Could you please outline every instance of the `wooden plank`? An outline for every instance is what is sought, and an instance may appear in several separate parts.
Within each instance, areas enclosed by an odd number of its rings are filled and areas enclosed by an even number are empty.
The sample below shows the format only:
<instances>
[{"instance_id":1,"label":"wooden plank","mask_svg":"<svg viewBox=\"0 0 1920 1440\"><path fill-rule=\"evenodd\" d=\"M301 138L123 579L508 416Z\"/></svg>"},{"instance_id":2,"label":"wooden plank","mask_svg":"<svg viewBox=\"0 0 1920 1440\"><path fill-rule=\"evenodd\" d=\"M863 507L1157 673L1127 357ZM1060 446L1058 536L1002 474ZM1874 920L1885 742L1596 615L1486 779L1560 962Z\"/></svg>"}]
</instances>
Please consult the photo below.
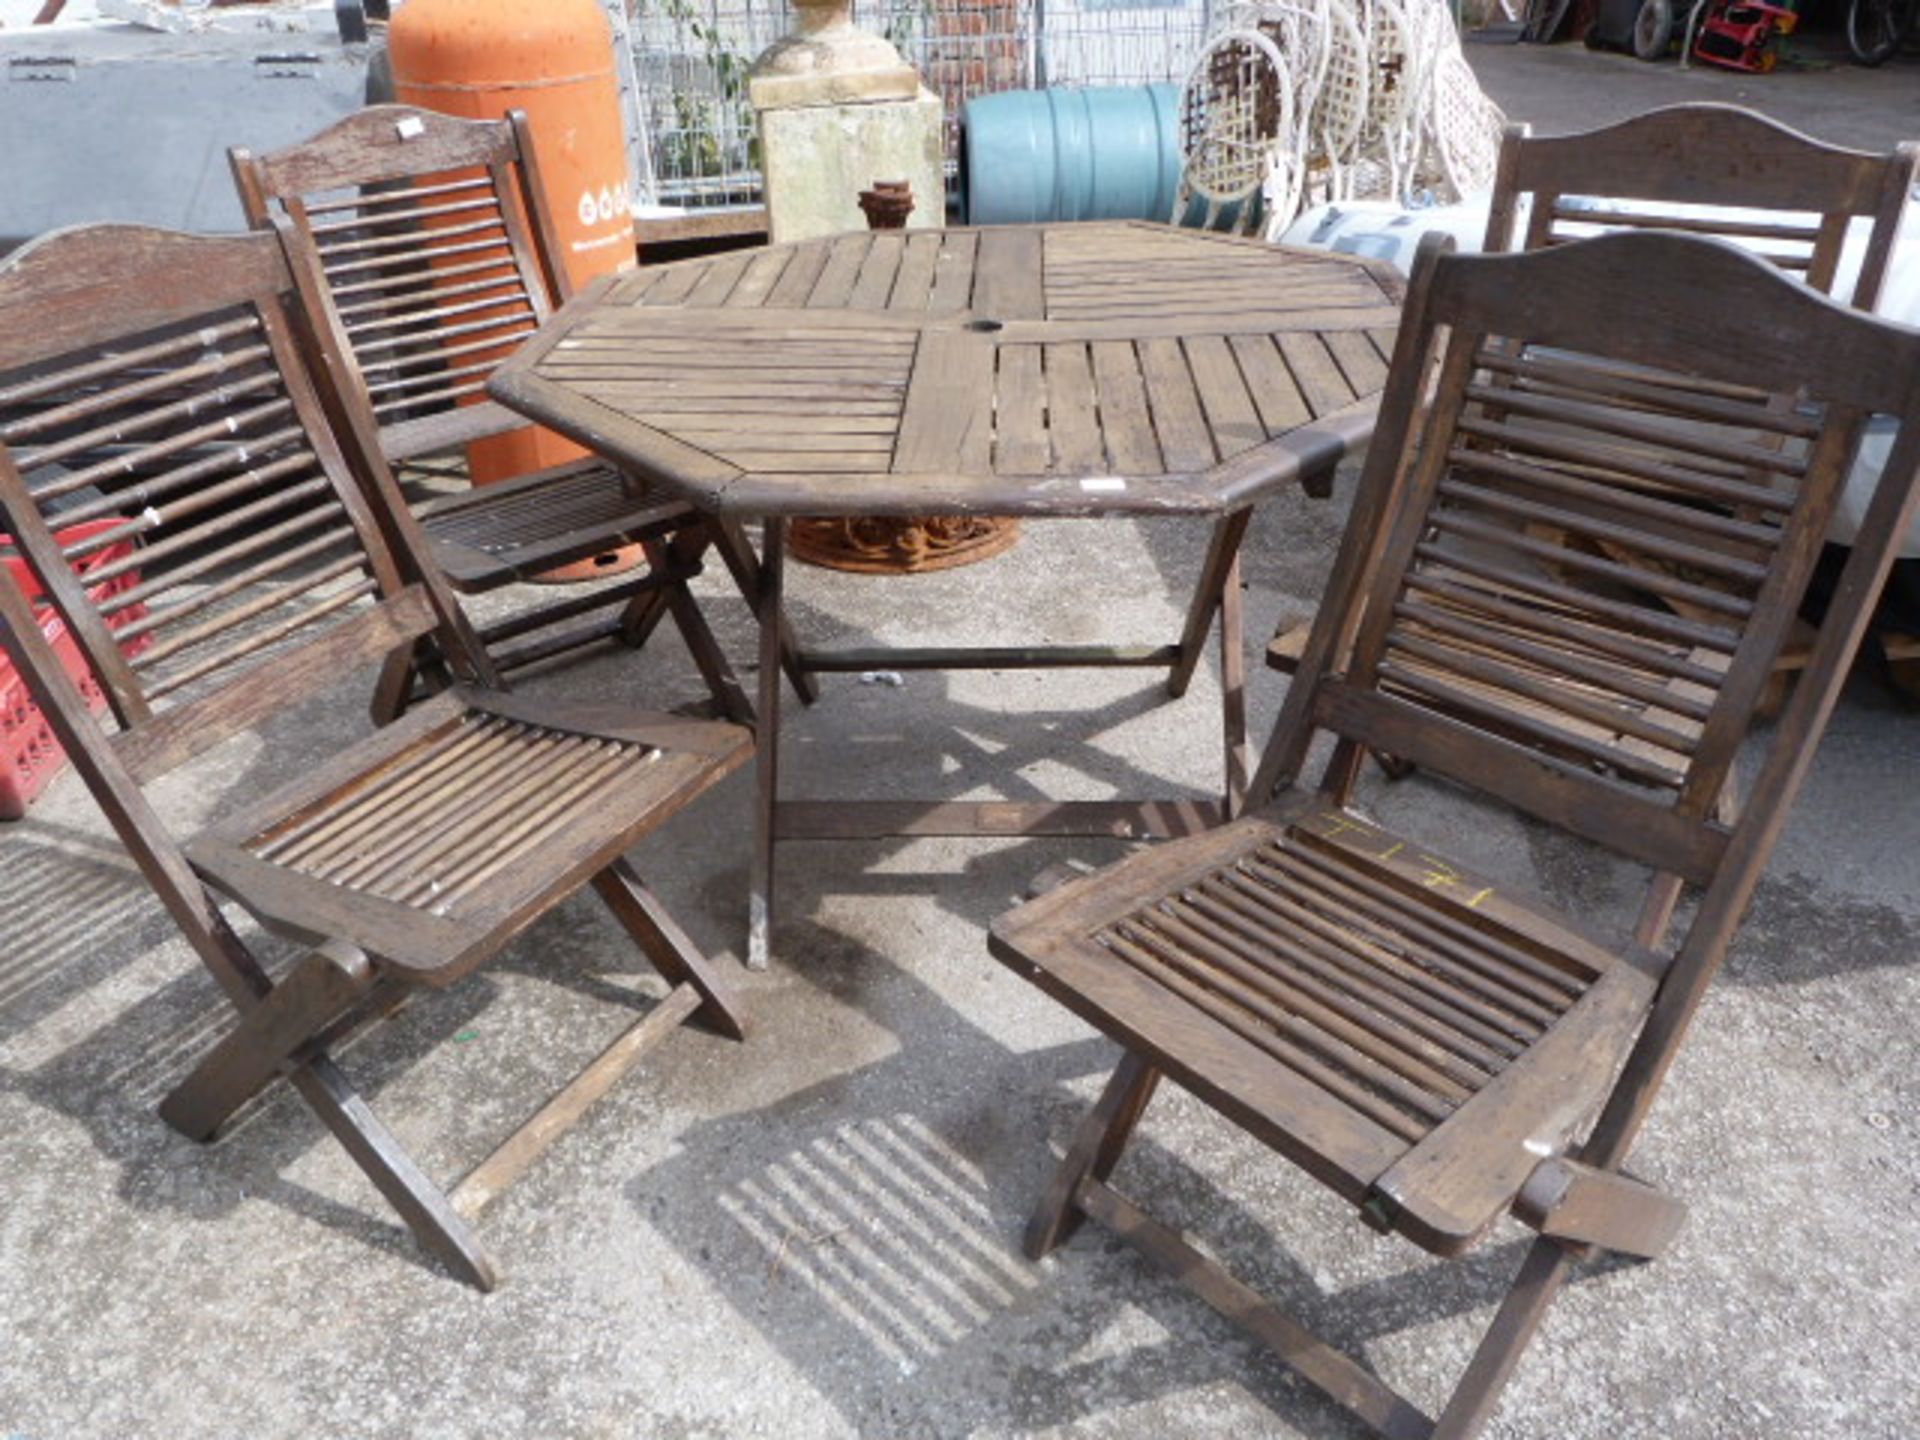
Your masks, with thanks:
<instances>
[{"instance_id":1,"label":"wooden plank","mask_svg":"<svg viewBox=\"0 0 1920 1440\"><path fill-rule=\"evenodd\" d=\"M1195 383L1217 450L1223 460L1260 444L1268 435L1224 336L1199 336L1187 340L1184 347Z\"/></svg>"},{"instance_id":2,"label":"wooden plank","mask_svg":"<svg viewBox=\"0 0 1920 1440\"><path fill-rule=\"evenodd\" d=\"M1079 344L1049 344L1044 347L1049 419L1054 471L1072 474L1094 473L1105 469L1105 451L1099 427L1092 375L1086 347Z\"/></svg>"},{"instance_id":3,"label":"wooden plank","mask_svg":"<svg viewBox=\"0 0 1920 1440\"><path fill-rule=\"evenodd\" d=\"M1134 345L1123 341L1105 341L1090 346L1098 397L1101 425L1112 468L1128 477L1160 474L1164 468Z\"/></svg>"},{"instance_id":4,"label":"wooden plank","mask_svg":"<svg viewBox=\"0 0 1920 1440\"><path fill-rule=\"evenodd\" d=\"M725 304L754 257L748 252L742 251L715 257L708 266L706 273L688 293L683 303L690 307L707 308Z\"/></svg>"},{"instance_id":5,"label":"wooden plank","mask_svg":"<svg viewBox=\"0 0 1920 1440\"><path fill-rule=\"evenodd\" d=\"M827 262L828 246L824 240L793 246L789 261L768 293L765 304L767 308L797 308L805 305Z\"/></svg>"},{"instance_id":6,"label":"wooden plank","mask_svg":"<svg viewBox=\"0 0 1920 1440\"><path fill-rule=\"evenodd\" d=\"M792 259L795 252L789 249L782 248L761 251L753 255L740 279L724 302L728 308L757 308L767 303L773 290Z\"/></svg>"},{"instance_id":7,"label":"wooden plank","mask_svg":"<svg viewBox=\"0 0 1920 1440\"><path fill-rule=\"evenodd\" d=\"M640 308L648 308L679 305L704 277L711 262L703 259L677 262L661 267L658 278L638 300Z\"/></svg>"},{"instance_id":8,"label":"wooden plank","mask_svg":"<svg viewBox=\"0 0 1920 1440\"><path fill-rule=\"evenodd\" d=\"M847 303L854 309L886 309L904 255L906 242L904 233L877 233L873 238Z\"/></svg>"},{"instance_id":9,"label":"wooden plank","mask_svg":"<svg viewBox=\"0 0 1920 1440\"><path fill-rule=\"evenodd\" d=\"M710 415L705 426L679 425L672 427L677 438L730 457L738 453L771 452L785 453L818 452L834 455L866 453L891 453L895 427L892 423L866 432L828 431L800 431L764 423L758 428L713 424ZM736 456L732 462L747 468L754 468Z\"/></svg>"},{"instance_id":10,"label":"wooden plank","mask_svg":"<svg viewBox=\"0 0 1920 1440\"><path fill-rule=\"evenodd\" d=\"M1157 435L1167 469L1177 472L1204 471L1216 461L1216 451L1180 341L1164 336L1140 341L1137 348Z\"/></svg>"},{"instance_id":11,"label":"wooden plank","mask_svg":"<svg viewBox=\"0 0 1920 1440\"><path fill-rule=\"evenodd\" d=\"M1331 337L1310 333L1280 333L1275 339L1306 401L1317 417L1351 403L1355 395L1327 347Z\"/></svg>"},{"instance_id":12,"label":"wooden plank","mask_svg":"<svg viewBox=\"0 0 1920 1440\"><path fill-rule=\"evenodd\" d=\"M811 359L799 360L771 352L752 357L717 357L710 363L677 363L670 358L639 356L623 361L610 358L585 362L572 359L543 367L543 374L589 381L617 381L635 385L711 383L725 377L743 381L750 377L763 377L770 383L795 383L800 375L826 374L850 382L903 383L908 366L889 360L827 362Z\"/></svg>"},{"instance_id":13,"label":"wooden plank","mask_svg":"<svg viewBox=\"0 0 1920 1440\"><path fill-rule=\"evenodd\" d=\"M649 416L658 428L669 431L698 445L702 434L731 437L768 432L791 438L838 436L851 441L874 436L892 437L897 431L897 406L868 406L860 409L878 413L843 413L837 410L808 412L789 409L783 413L701 410L651 410Z\"/></svg>"},{"instance_id":14,"label":"wooden plank","mask_svg":"<svg viewBox=\"0 0 1920 1440\"><path fill-rule=\"evenodd\" d=\"M1358 332L1340 332L1325 336L1325 343L1339 366L1352 393L1357 396L1377 392L1385 383L1387 366L1365 334Z\"/></svg>"},{"instance_id":15,"label":"wooden plank","mask_svg":"<svg viewBox=\"0 0 1920 1440\"><path fill-rule=\"evenodd\" d=\"M1324 332L1375 327L1390 307L1377 305L1314 309L1293 312L1267 307L1224 313L1201 321L1177 311L1122 319L1053 318L1045 321L1008 320L998 336L1003 343L1114 339L1134 340L1165 335L1186 338L1197 331L1219 335L1297 331Z\"/></svg>"},{"instance_id":16,"label":"wooden plank","mask_svg":"<svg viewBox=\"0 0 1920 1440\"><path fill-rule=\"evenodd\" d=\"M723 457L743 470L764 474L794 473L839 474L887 473L891 465L891 451L864 452L836 449L827 453L803 449L755 450L735 446L722 451Z\"/></svg>"},{"instance_id":17,"label":"wooden plank","mask_svg":"<svg viewBox=\"0 0 1920 1440\"><path fill-rule=\"evenodd\" d=\"M994 470L1001 474L1038 473L1049 468L1050 448L1046 427L1046 392L1041 349L1036 346L997 346L997 359Z\"/></svg>"},{"instance_id":18,"label":"wooden plank","mask_svg":"<svg viewBox=\"0 0 1920 1440\"><path fill-rule=\"evenodd\" d=\"M971 307L974 287L974 269L979 236L976 231L942 234L928 307L932 311L964 310Z\"/></svg>"},{"instance_id":19,"label":"wooden plank","mask_svg":"<svg viewBox=\"0 0 1920 1440\"><path fill-rule=\"evenodd\" d=\"M990 463L993 426L993 346L966 332L929 333L923 337L902 413L900 435L893 468L897 474L959 470L963 473L984 471Z\"/></svg>"},{"instance_id":20,"label":"wooden plank","mask_svg":"<svg viewBox=\"0 0 1920 1440\"><path fill-rule=\"evenodd\" d=\"M1042 288L1042 232L1035 228L993 228L980 233L972 308L981 315L998 321L1043 319L1047 313Z\"/></svg>"},{"instance_id":21,"label":"wooden plank","mask_svg":"<svg viewBox=\"0 0 1920 1440\"><path fill-rule=\"evenodd\" d=\"M960 802L904 801L785 801L779 802L774 831L780 839L855 839L906 836L1010 836L1103 837L1123 839L1167 839L1200 834L1221 823L1219 803L1205 800L1129 801Z\"/></svg>"},{"instance_id":22,"label":"wooden plank","mask_svg":"<svg viewBox=\"0 0 1920 1440\"><path fill-rule=\"evenodd\" d=\"M455 1211L470 1221L518 1179L657 1044L699 1010L702 999L693 984L681 983L611 1044L453 1188L448 1197Z\"/></svg>"},{"instance_id":23,"label":"wooden plank","mask_svg":"<svg viewBox=\"0 0 1920 1440\"><path fill-rule=\"evenodd\" d=\"M929 231L908 231L904 252L888 304L894 310L923 311L929 308L942 246L945 241L943 233Z\"/></svg>"},{"instance_id":24,"label":"wooden plank","mask_svg":"<svg viewBox=\"0 0 1920 1440\"><path fill-rule=\"evenodd\" d=\"M739 414L764 419L784 415L813 419L896 417L902 408L897 398L878 400L850 400L837 395L826 398L807 398L756 396L745 402L735 398L678 397L646 410L649 418L658 418L662 429L668 416L701 415L711 422L713 417ZM598 387L585 387L576 382L571 387L582 400L595 401L629 419L617 388L602 396Z\"/></svg>"},{"instance_id":25,"label":"wooden plank","mask_svg":"<svg viewBox=\"0 0 1920 1440\"><path fill-rule=\"evenodd\" d=\"M1258 335L1235 335L1228 340L1269 437L1283 434L1310 421L1315 414L1297 386L1276 345L1274 337Z\"/></svg>"},{"instance_id":26,"label":"wooden plank","mask_svg":"<svg viewBox=\"0 0 1920 1440\"><path fill-rule=\"evenodd\" d=\"M808 309L837 309L846 307L874 238L871 233L858 232L837 237L828 242L828 256L819 278L806 302Z\"/></svg>"},{"instance_id":27,"label":"wooden plank","mask_svg":"<svg viewBox=\"0 0 1920 1440\"><path fill-rule=\"evenodd\" d=\"M731 381L712 379L649 382L620 379L595 380L575 377L575 383L580 392L601 399L616 397L644 412L651 404L669 404L685 400L717 399L751 402L763 399L867 400L880 401L895 400L905 386L897 380L836 383L831 376L819 376L809 380L798 379L762 380L747 378Z\"/></svg>"}]
</instances>

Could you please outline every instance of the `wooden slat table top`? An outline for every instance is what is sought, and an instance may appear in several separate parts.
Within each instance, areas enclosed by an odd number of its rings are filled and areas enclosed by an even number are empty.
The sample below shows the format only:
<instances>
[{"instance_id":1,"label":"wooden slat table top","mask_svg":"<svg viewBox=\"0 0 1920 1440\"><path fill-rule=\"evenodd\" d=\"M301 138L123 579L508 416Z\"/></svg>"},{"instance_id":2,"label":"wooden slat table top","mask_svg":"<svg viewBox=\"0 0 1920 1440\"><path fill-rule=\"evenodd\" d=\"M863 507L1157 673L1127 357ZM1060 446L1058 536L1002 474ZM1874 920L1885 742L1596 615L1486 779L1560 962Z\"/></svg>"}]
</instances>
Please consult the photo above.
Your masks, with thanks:
<instances>
[{"instance_id":1,"label":"wooden slat table top","mask_svg":"<svg viewBox=\"0 0 1920 1440\"><path fill-rule=\"evenodd\" d=\"M850 234L630 271L598 283L571 301L491 381L496 398L710 509L750 514L1207 514L1239 507L1305 472L1325 468L1369 436L1403 294L1398 274L1375 261L1137 222Z\"/></svg>"}]
</instances>

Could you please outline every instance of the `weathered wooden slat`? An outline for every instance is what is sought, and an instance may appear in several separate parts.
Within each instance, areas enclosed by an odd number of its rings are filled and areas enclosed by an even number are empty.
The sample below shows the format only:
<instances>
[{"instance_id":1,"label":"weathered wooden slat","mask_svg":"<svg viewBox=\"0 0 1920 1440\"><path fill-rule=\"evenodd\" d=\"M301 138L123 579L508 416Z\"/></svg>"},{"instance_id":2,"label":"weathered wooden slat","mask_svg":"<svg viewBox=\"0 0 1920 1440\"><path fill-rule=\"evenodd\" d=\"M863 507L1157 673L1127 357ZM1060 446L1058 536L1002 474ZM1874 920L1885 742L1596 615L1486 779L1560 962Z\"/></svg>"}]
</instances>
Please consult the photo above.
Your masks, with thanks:
<instances>
[{"instance_id":1,"label":"weathered wooden slat","mask_svg":"<svg viewBox=\"0 0 1920 1440\"><path fill-rule=\"evenodd\" d=\"M993 352L972 334L933 333L923 337L902 412L893 470L899 474L956 469L963 471L983 470L990 461L993 435Z\"/></svg>"},{"instance_id":2,"label":"weathered wooden slat","mask_svg":"<svg viewBox=\"0 0 1920 1440\"><path fill-rule=\"evenodd\" d=\"M1312 420L1315 410L1306 400L1278 349L1275 337L1260 335L1233 335L1228 340L1268 436L1280 436Z\"/></svg>"},{"instance_id":3,"label":"weathered wooden slat","mask_svg":"<svg viewBox=\"0 0 1920 1440\"><path fill-rule=\"evenodd\" d=\"M872 234L857 232L837 237L830 242L826 262L806 301L808 309L828 311L840 309L847 305L874 239Z\"/></svg>"},{"instance_id":4,"label":"weathered wooden slat","mask_svg":"<svg viewBox=\"0 0 1920 1440\"><path fill-rule=\"evenodd\" d=\"M930 308L941 249L945 237L940 232L919 231L908 233L904 250L888 302L890 309L909 311L924 311Z\"/></svg>"},{"instance_id":5,"label":"weathered wooden slat","mask_svg":"<svg viewBox=\"0 0 1920 1440\"><path fill-rule=\"evenodd\" d=\"M1196 472L1211 466L1218 457L1180 341L1165 336L1140 341L1137 347L1156 432L1167 467L1174 471Z\"/></svg>"},{"instance_id":6,"label":"weathered wooden slat","mask_svg":"<svg viewBox=\"0 0 1920 1440\"><path fill-rule=\"evenodd\" d=\"M979 236L976 231L942 234L928 309L936 312L968 309L973 306L974 271Z\"/></svg>"},{"instance_id":7,"label":"weathered wooden slat","mask_svg":"<svg viewBox=\"0 0 1920 1440\"><path fill-rule=\"evenodd\" d=\"M1036 346L1001 346L996 349L997 371L995 379L995 446L993 463L996 474L1037 474L1047 469L1052 459L1046 424L1047 396L1041 349Z\"/></svg>"},{"instance_id":8,"label":"weathered wooden slat","mask_svg":"<svg viewBox=\"0 0 1920 1440\"><path fill-rule=\"evenodd\" d=\"M1050 344L1044 347L1048 402L1048 424L1053 453L1053 469L1064 474L1086 474L1106 469L1106 453L1099 425L1096 394L1087 349L1081 344Z\"/></svg>"},{"instance_id":9,"label":"weathered wooden slat","mask_svg":"<svg viewBox=\"0 0 1920 1440\"><path fill-rule=\"evenodd\" d=\"M1043 233L1035 228L988 228L980 232L974 271L973 311L995 321L1038 320L1047 316L1042 273Z\"/></svg>"},{"instance_id":10,"label":"weathered wooden slat","mask_svg":"<svg viewBox=\"0 0 1920 1440\"><path fill-rule=\"evenodd\" d=\"M1101 428L1111 468L1125 475L1153 475L1162 472L1163 462L1134 345L1121 341L1106 341L1089 346L1099 406Z\"/></svg>"},{"instance_id":11,"label":"weathered wooden slat","mask_svg":"<svg viewBox=\"0 0 1920 1440\"><path fill-rule=\"evenodd\" d=\"M1203 335L1186 340L1184 348L1218 453L1224 459L1250 449L1268 437L1233 354L1223 336Z\"/></svg>"},{"instance_id":12,"label":"weathered wooden slat","mask_svg":"<svg viewBox=\"0 0 1920 1440\"><path fill-rule=\"evenodd\" d=\"M846 303L853 309L886 309L905 253L906 240L904 233L875 234Z\"/></svg>"}]
</instances>

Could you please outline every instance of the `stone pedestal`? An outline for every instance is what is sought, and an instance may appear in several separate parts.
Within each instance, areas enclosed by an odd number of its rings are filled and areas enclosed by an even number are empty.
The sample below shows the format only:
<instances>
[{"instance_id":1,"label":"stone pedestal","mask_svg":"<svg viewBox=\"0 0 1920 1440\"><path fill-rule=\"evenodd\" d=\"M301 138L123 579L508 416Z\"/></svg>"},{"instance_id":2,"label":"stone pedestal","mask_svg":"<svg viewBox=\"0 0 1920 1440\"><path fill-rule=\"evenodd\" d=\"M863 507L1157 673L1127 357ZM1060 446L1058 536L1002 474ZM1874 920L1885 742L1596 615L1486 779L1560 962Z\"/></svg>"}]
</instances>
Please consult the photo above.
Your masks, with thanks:
<instances>
[{"instance_id":1,"label":"stone pedestal","mask_svg":"<svg viewBox=\"0 0 1920 1440\"><path fill-rule=\"evenodd\" d=\"M784 242L866 227L858 196L878 180L907 180L917 203L909 224L917 228L944 224L943 106L889 42L851 26L847 0L797 0L800 30L769 48L757 61L749 81L749 97L758 112L762 165L772 241Z\"/></svg>"}]
</instances>

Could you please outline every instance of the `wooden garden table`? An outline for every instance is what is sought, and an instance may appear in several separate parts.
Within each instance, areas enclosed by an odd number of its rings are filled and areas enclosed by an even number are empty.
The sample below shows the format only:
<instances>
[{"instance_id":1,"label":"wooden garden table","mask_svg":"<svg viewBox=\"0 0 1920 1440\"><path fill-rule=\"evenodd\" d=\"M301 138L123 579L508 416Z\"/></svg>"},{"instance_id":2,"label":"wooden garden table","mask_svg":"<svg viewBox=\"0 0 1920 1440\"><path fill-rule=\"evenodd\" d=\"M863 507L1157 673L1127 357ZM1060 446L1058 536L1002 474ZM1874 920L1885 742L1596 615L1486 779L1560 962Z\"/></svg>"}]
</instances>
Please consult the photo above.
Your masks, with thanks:
<instances>
[{"instance_id":1,"label":"wooden garden table","mask_svg":"<svg viewBox=\"0 0 1920 1440\"><path fill-rule=\"evenodd\" d=\"M1403 291L1396 273L1375 262L1140 222L853 234L668 264L613 276L576 296L491 381L495 397L724 519L761 518L758 822L752 884L749 964L766 962L775 840L910 835L1102 834L1164 837L1206 827L1236 807L1248 771L1238 554L1255 501L1291 480L1323 494L1337 462L1370 435ZM1207 516L1216 526L1179 641L1166 645L836 650L783 655L804 685L813 674L874 669L1165 667L1171 696L1185 692L1217 613L1220 618L1226 779L1222 800L1043 802L780 801L777 789L786 533L792 517L956 514L1050 517Z\"/></svg>"}]
</instances>

